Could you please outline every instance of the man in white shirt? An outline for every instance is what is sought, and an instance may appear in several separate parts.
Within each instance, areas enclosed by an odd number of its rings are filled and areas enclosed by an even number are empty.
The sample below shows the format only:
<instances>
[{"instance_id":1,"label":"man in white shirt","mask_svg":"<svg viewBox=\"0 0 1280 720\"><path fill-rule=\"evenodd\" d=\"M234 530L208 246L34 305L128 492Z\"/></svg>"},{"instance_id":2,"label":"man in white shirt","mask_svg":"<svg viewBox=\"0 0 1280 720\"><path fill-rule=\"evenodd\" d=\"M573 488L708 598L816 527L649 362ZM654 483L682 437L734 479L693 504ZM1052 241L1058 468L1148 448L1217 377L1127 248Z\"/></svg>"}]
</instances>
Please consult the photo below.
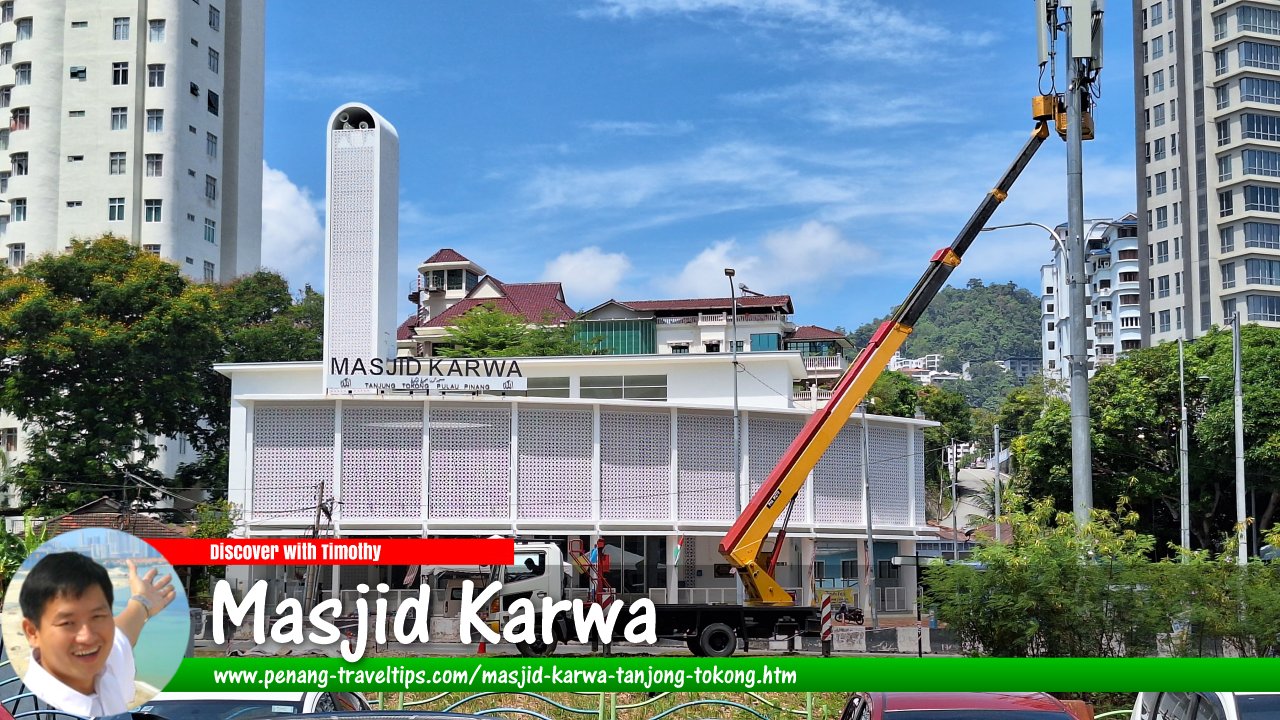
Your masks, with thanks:
<instances>
[{"instance_id":1,"label":"man in white shirt","mask_svg":"<svg viewBox=\"0 0 1280 720\"><path fill-rule=\"evenodd\" d=\"M92 559L75 552L59 552L44 556L26 576L18 599L23 613L23 630L32 649L32 660L22 681L38 698L58 709L90 718L126 712L134 694L135 667L133 649L146 621L169 604L176 595L169 574L157 579L154 568L140 578L133 560L128 561L131 598L124 610L113 618L111 614L114 592L107 570Z\"/></svg>"}]
</instances>

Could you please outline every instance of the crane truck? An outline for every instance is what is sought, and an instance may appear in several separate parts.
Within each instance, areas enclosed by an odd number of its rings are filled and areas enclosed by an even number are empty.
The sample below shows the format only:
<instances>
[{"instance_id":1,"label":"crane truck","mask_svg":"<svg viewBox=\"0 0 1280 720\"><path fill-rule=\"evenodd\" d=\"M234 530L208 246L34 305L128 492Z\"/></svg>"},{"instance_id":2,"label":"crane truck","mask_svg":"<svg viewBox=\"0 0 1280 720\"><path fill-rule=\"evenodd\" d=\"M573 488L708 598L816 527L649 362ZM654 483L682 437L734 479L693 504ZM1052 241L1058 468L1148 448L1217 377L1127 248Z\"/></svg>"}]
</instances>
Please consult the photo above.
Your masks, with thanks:
<instances>
[{"instance_id":1,"label":"crane truck","mask_svg":"<svg viewBox=\"0 0 1280 720\"><path fill-rule=\"evenodd\" d=\"M834 387L829 402L809 419L719 544L719 550L734 568L745 589L745 604L656 604L656 636L661 639L683 640L696 656L730 656L740 645L749 650L751 642L783 636L815 636L820 628L818 608L799 606L773 575L778 555L765 549L773 528L783 521L770 547L781 547L786 534L786 513L812 470L915 325L1047 137L1050 123L1055 121L1061 136L1064 132L1062 97L1044 94L1033 99L1034 130L1014 160L949 245L936 252L907 298L880 327ZM544 571L564 566L566 559L558 545L544 542L516 543L517 565L494 569L490 579L504 583L491 609L491 624L497 630L510 603L519 598L563 600L568 590L565 573ZM571 618L558 617L554 628L557 643L578 637ZM556 642L519 643L518 650L528 656L551 654ZM628 616L628 607L616 627L622 628ZM602 578L605 572L598 566L593 569ZM598 638L607 643L614 638Z\"/></svg>"}]
</instances>

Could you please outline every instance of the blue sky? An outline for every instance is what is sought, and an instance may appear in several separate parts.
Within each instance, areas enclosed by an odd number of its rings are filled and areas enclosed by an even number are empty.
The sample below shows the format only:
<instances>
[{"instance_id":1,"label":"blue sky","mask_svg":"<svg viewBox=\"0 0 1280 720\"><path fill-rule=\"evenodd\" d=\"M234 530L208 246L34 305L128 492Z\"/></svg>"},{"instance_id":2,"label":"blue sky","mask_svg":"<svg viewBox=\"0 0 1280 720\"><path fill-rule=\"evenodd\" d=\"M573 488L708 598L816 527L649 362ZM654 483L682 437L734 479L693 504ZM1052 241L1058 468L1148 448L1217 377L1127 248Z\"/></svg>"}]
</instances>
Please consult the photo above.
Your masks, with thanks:
<instances>
[{"instance_id":1,"label":"blue sky","mask_svg":"<svg viewBox=\"0 0 1280 720\"><path fill-rule=\"evenodd\" d=\"M453 247L505 282L561 280L571 306L582 309L604 300L726 296L726 265L754 291L792 294L799 324L856 327L902 301L935 249L946 246L1022 145L1032 126L1028 112L1038 84L1033 0L639 0L371 2L308 1L268 3L263 263L285 273L293 285L323 285L324 124L332 111L347 101L367 102L395 125L401 138L400 259L402 296L412 287L415 265L440 247ZM1129 3L1108 3L1107 49L1095 140L1085 144L1086 215L1115 217L1135 209L1132 58ZM1026 229L983 234L952 278L959 285L971 277L1035 288L1050 244L1043 231ZM1065 221L1065 148L1055 136L1047 142L992 223Z\"/></svg>"}]
</instances>

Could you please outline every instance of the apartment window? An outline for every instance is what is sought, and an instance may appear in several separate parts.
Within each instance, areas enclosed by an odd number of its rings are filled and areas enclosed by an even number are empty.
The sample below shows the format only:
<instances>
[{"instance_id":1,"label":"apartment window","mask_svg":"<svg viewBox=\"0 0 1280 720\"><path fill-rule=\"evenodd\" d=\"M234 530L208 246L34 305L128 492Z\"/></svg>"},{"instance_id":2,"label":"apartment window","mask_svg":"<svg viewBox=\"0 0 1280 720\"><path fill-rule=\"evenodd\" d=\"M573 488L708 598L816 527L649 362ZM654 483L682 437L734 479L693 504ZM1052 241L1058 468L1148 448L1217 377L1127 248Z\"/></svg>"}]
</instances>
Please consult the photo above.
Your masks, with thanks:
<instances>
[{"instance_id":1,"label":"apartment window","mask_svg":"<svg viewBox=\"0 0 1280 720\"><path fill-rule=\"evenodd\" d=\"M158 244L143 244L143 251L150 254L159 257L161 250L161 246Z\"/></svg>"},{"instance_id":2,"label":"apartment window","mask_svg":"<svg viewBox=\"0 0 1280 720\"><path fill-rule=\"evenodd\" d=\"M1244 5L1237 7L1237 30L1243 32L1256 32L1264 34L1280 35L1280 11L1272 9Z\"/></svg>"},{"instance_id":3,"label":"apartment window","mask_svg":"<svg viewBox=\"0 0 1280 720\"><path fill-rule=\"evenodd\" d=\"M1164 53L1164 37L1157 36L1150 41L1151 47L1150 57L1152 60L1157 59L1162 57Z\"/></svg>"},{"instance_id":4,"label":"apartment window","mask_svg":"<svg viewBox=\"0 0 1280 720\"><path fill-rule=\"evenodd\" d=\"M1245 149L1242 155L1245 175L1258 175L1270 177L1280 177L1280 152L1249 149Z\"/></svg>"},{"instance_id":5,"label":"apartment window","mask_svg":"<svg viewBox=\"0 0 1280 720\"><path fill-rule=\"evenodd\" d=\"M1055 328L1055 323L1051 321L1048 321L1046 327L1046 331L1049 332L1053 332Z\"/></svg>"},{"instance_id":6,"label":"apartment window","mask_svg":"<svg viewBox=\"0 0 1280 720\"><path fill-rule=\"evenodd\" d=\"M1246 222L1244 226L1245 246L1251 248L1280 249L1280 224L1259 222Z\"/></svg>"},{"instance_id":7,"label":"apartment window","mask_svg":"<svg viewBox=\"0 0 1280 720\"><path fill-rule=\"evenodd\" d=\"M13 268L21 268L25 263L25 243L16 243L8 246L8 265Z\"/></svg>"},{"instance_id":8,"label":"apartment window","mask_svg":"<svg viewBox=\"0 0 1280 720\"><path fill-rule=\"evenodd\" d=\"M1256 259L1246 259L1246 282L1250 284L1280 285L1280 260Z\"/></svg>"},{"instance_id":9,"label":"apartment window","mask_svg":"<svg viewBox=\"0 0 1280 720\"><path fill-rule=\"evenodd\" d=\"M1213 54L1215 70L1215 75L1222 75L1228 73L1228 54L1226 49L1215 51Z\"/></svg>"},{"instance_id":10,"label":"apartment window","mask_svg":"<svg viewBox=\"0 0 1280 720\"><path fill-rule=\"evenodd\" d=\"M1233 212L1233 200L1232 191L1223 191L1218 193L1218 199L1220 211L1220 217L1232 216Z\"/></svg>"},{"instance_id":11,"label":"apartment window","mask_svg":"<svg viewBox=\"0 0 1280 720\"><path fill-rule=\"evenodd\" d=\"M12 43L6 43L4 44L0 44L0 64L8 64L12 62Z\"/></svg>"},{"instance_id":12,"label":"apartment window","mask_svg":"<svg viewBox=\"0 0 1280 720\"><path fill-rule=\"evenodd\" d=\"M1165 105L1162 103L1157 105L1153 108L1154 124L1157 127L1162 126L1166 122Z\"/></svg>"},{"instance_id":13,"label":"apartment window","mask_svg":"<svg viewBox=\"0 0 1280 720\"><path fill-rule=\"evenodd\" d=\"M1280 141L1280 116L1247 113L1241 116L1242 137L1250 139L1256 139L1272 141Z\"/></svg>"},{"instance_id":14,"label":"apartment window","mask_svg":"<svg viewBox=\"0 0 1280 720\"><path fill-rule=\"evenodd\" d=\"M1118 281L1122 283L1135 283L1139 281L1139 271L1130 271L1119 273Z\"/></svg>"},{"instance_id":15,"label":"apartment window","mask_svg":"<svg viewBox=\"0 0 1280 720\"><path fill-rule=\"evenodd\" d=\"M1172 224L1176 225L1180 224L1180 202L1175 202L1171 204L1172 214Z\"/></svg>"},{"instance_id":16,"label":"apartment window","mask_svg":"<svg viewBox=\"0 0 1280 720\"><path fill-rule=\"evenodd\" d=\"M126 171L126 152L110 152L109 157L109 175L124 175Z\"/></svg>"},{"instance_id":17,"label":"apartment window","mask_svg":"<svg viewBox=\"0 0 1280 720\"><path fill-rule=\"evenodd\" d=\"M72 21L70 26L74 29L83 29L88 27L88 21Z\"/></svg>"},{"instance_id":18,"label":"apartment window","mask_svg":"<svg viewBox=\"0 0 1280 720\"><path fill-rule=\"evenodd\" d=\"M28 129L30 126L30 112L29 108L14 108L11 114L10 130L13 131Z\"/></svg>"},{"instance_id":19,"label":"apartment window","mask_svg":"<svg viewBox=\"0 0 1280 720\"><path fill-rule=\"evenodd\" d=\"M1231 141L1231 129L1229 120L1220 120L1215 123L1216 134L1217 138L1217 145L1220 147L1230 143Z\"/></svg>"},{"instance_id":20,"label":"apartment window","mask_svg":"<svg viewBox=\"0 0 1280 720\"><path fill-rule=\"evenodd\" d=\"M212 244L216 244L216 221L205 217L204 222L204 240ZM686 353L687 351L687 343L686 345Z\"/></svg>"},{"instance_id":21,"label":"apartment window","mask_svg":"<svg viewBox=\"0 0 1280 720\"><path fill-rule=\"evenodd\" d=\"M1161 160L1166 158L1166 140L1163 138L1159 138L1154 141L1154 160Z\"/></svg>"},{"instance_id":22,"label":"apartment window","mask_svg":"<svg viewBox=\"0 0 1280 720\"><path fill-rule=\"evenodd\" d=\"M1280 70L1280 46L1263 43L1246 41L1239 43L1238 50L1239 64L1243 66L1274 70Z\"/></svg>"},{"instance_id":23,"label":"apartment window","mask_svg":"<svg viewBox=\"0 0 1280 720\"><path fill-rule=\"evenodd\" d=\"M1241 81L1241 102L1258 102L1266 104L1280 104L1280 81L1254 77L1243 77Z\"/></svg>"},{"instance_id":24,"label":"apartment window","mask_svg":"<svg viewBox=\"0 0 1280 720\"><path fill-rule=\"evenodd\" d=\"M151 87L164 87L165 83L165 64L150 64L148 67L148 85Z\"/></svg>"},{"instance_id":25,"label":"apartment window","mask_svg":"<svg viewBox=\"0 0 1280 720\"><path fill-rule=\"evenodd\" d=\"M1131 294L1124 294L1119 296L1119 306L1135 306L1141 304L1140 295L1136 293Z\"/></svg>"},{"instance_id":26,"label":"apartment window","mask_svg":"<svg viewBox=\"0 0 1280 720\"><path fill-rule=\"evenodd\" d=\"M155 43L162 43L165 41L166 21L163 19L154 19L149 21L149 41Z\"/></svg>"},{"instance_id":27,"label":"apartment window","mask_svg":"<svg viewBox=\"0 0 1280 720\"><path fill-rule=\"evenodd\" d=\"M11 154L11 172L13 176L25 176L28 174L29 164L28 154L25 152L21 152Z\"/></svg>"},{"instance_id":28,"label":"apartment window","mask_svg":"<svg viewBox=\"0 0 1280 720\"><path fill-rule=\"evenodd\" d=\"M127 85L129 76L129 62L116 62L112 64L112 84L117 86L122 85Z\"/></svg>"},{"instance_id":29,"label":"apartment window","mask_svg":"<svg viewBox=\"0 0 1280 720\"><path fill-rule=\"evenodd\" d=\"M76 200L77 201L67 201L64 205L68 208L75 208L82 207L83 203L84 202Z\"/></svg>"},{"instance_id":30,"label":"apartment window","mask_svg":"<svg viewBox=\"0 0 1280 720\"><path fill-rule=\"evenodd\" d=\"M18 86L25 86L31 83L31 63L20 63L14 65L14 84Z\"/></svg>"},{"instance_id":31,"label":"apartment window","mask_svg":"<svg viewBox=\"0 0 1280 720\"><path fill-rule=\"evenodd\" d=\"M580 398L611 399L665 400L667 396L667 375L628 375L626 376L583 376L580 380Z\"/></svg>"},{"instance_id":32,"label":"apartment window","mask_svg":"<svg viewBox=\"0 0 1280 720\"><path fill-rule=\"evenodd\" d=\"M1151 91L1151 85L1150 76L1144 75L1143 82L1143 86L1144 96L1148 96Z\"/></svg>"},{"instance_id":33,"label":"apartment window","mask_svg":"<svg viewBox=\"0 0 1280 720\"><path fill-rule=\"evenodd\" d=\"M207 94L207 104L208 112L216 116L219 114L219 98L218 94L210 90Z\"/></svg>"},{"instance_id":34,"label":"apartment window","mask_svg":"<svg viewBox=\"0 0 1280 720\"><path fill-rule=\"evenodd\" d=\"M1220 237L1220 249L1221 253L1229 253L1235 251L1234 234L1234 226L1227 226L1219 229Z\"/></svg>"},{"instance_id":35,"label":"apartment window","mask_svg":"<svg viewBox=\"0 0 1280 720\"><path fill-rule=\"evenodd\" d=\"M146 111L147 117L147 132L158 133L163 132L164 118L164 113L163 109L149 109Z\"/></svg>"},{"instance_id":36,"label":"apartment window","mask_svg":"<svg viewBox=\"0 0 1280 720\"><path fill-rule=\"evenodd\" d=\"M116 198L109 198L108 203L108 217L109 221L123 221L125 217L124 197L118 197Z\"/></svg>"},{"instance_id":37,"label":"apartment window","mask_svg":"<svg viewBox=\"0 0 1280 720\"><path fill-rule=\"evenodd\" d=\"M1237 302L1235 298L1223 299L1222 304L1225 319L1230 319L1236 314Z\"/></svg>"},{"instance_id":38,"label":"apartment window","mask_svg":"<svg viewBox=\"0 0 1280 720\"><path fill-rule=\"evenodd\" d=\"M212 158L216 158L218 154L218 137L212 133L207 133L206 142L206 151L208 156Z\"/></svg>"},{"instance_id":39,"label":"apartment window","mask_svg":"<svg viewBox=\"0 0 1280 720\"><path fill-rule=\"evenodd\" d=\"M1159 313L1159 332L1169 332L1171 328L1170 323L1170 318L1171 314L1170 310L1161 310Z\"/></svg>"},{"instance_id":40,"label":"apartment window","mask_svg":"<svg viewBox=\"0 0 1280 720\"><path fill-rule=\"evenodd\" d=\"M1169 244L1167 240L1156 242L1155 259L1156 264L1163 263L1169 260L1168 246Z\"/></svg>"},{"instance_id":41,"label":"apartment window","mask_svg":"<svg viewBox=\"0 0 1280 720\"><path fill-rule=\"evenodd\" d=\"M145 173L147 177L163 177L163 154L146 154L145 158L146 162L146 168Z\"/></svg>"},{"instance_id":42,"label":"apartment window","mask_svg":"<svg viewBox=\"0 0 1280 720\"><path fill-rule=\"evenodd\" d=\"M200 94L199 86L196 83L192 82L189 85L189 90L191 95L198 98Z\"/></svg>"},{"instance_id":43,"label":"apartment window","mask_svg":"<svg viewBox=\"0 0 1280 720\"><path fill-rule=\"evenodd\" d=\"M1245 207L1246 211L1280 212L1280 187L1248 186L1244 186Z\"/></svg>"},{"instance_id":44,"label":"apartment window","mask_svg":"<svg viewBox=\"0 0 1280 720\"><path fill-rule=\"evenodd\" d=\"M130 19L127 17L118 17L113 19L113 40L129 40Z\"/></svg>"},{"instance_id":45,"label":"apartment window","mask_svg":"<svg viewBox=\"0 0 1280 720\"><path fill-rule=\"evenodd\" d=\"M1120 320L1120 326L1123 328L1136 328L1140 326L1140 318L1135 316L1131 316L1129 317L1122 317Z\"/></svg>"},{"instance_id":46,"label":"apartment window","mask_svg":"<svg viewBox=\"0 0 1280 720\"><path fill-rule=\"evenodd\" d=\"M1155 192L1157 195L1167 193L1167 174L1164 172L1160 172L1155 175Z\"/></svg>"},{"instance_id":47,"label":"apartment window","mask_svg":"<svg viewBox=\"0 0 1280 720\"><path fill-rule=\"evenodd\" d=\"M3 87L0 87L0 108L7 108L11 106L12 92L12 88L7 86Z\"/></svg>"},{"instance_id":48,"label":"apartment window","mask_svg":"<svg viewBox=\"0 0 1280 720\"><path fill-rule=\"evenodd\" d=\"M1179 330L1183 329L1183 315L1181 307L1176 307L1175 310L1175 329Z\"/></svg>"},{"instance_id":49,"label":"apartment window","mask_svg":"<svg viewBox=\"0 0 1280 720\"><path fill-rule=\"evenodd\" d=\"M1144 180L1145 190L1145 194L1148 198L1152 197L1152 178L1148 175ZM1150 227L1150 223L1148 223L1148 228Z\"/></svg>"},{"instance_id":50,"label":"apartment window","mask_svg":"<svg viewBox=\"0 0 1280 720\"><path fill-rule=\"evenodd\" d=\"M111 130L123 130L127 129L127 107L113 107L111 110Z\"/></svg>"},{"instance_id":51,"label":"apartment window","mask_svg":"<svg viewBox=\"0 0 1280 720\"><path fill-rule=\"evenodd\" d=\"M1177 98L1169 100L1169 120L1174 123L1177 119Z\"/></svg>"},{"instance_id":52,"label":"apartment window","mask_svg":"<svg viewBox=\"0 0 1280 720\"><path fill-rule=\"evenodd\" d=\"M0 431L0 446L8 453L12 453L17 451L18 439L18 432L17 428L5 428Z\"/></svg>"},{"instance_id":53,"label":"apartment window","mask_svg":"<svg viewBox=\"0 0 1280 720\"><path fill-rule=\"evenodd\" d=\"M1173 253L1173 258L1175 261L1180 259L1181 237L1174 237L1171 242Z\"/></svg>"},{"instance_id":54,"label":"apartment window","mask_svg":"<svg viewBox=\"0 0 1280 720\"><path fill-rule=\"evenodd\" d=\"M12 22L14 18L14 5L12 0L9 0L0 4L0 22Z\"/></svg>"},{"instance_id":55,"label":"apartment window","mask_svg":"<svg viewBox=\"0 0 1280 720\"><path fill-rule=\"evenodd\" d=\"M1151 109L1144 109L1143 113L1144 115L1144 125L1145 129L1151 129Z\"/></svg>"},{"instance_id":56,"label":"apartment window","mask_svg":"<svg viewBox=\"0 0 1280 720\"><path fill-rule=\"evenodd\" d=\"M1235 262L1221 263L1222 286L1224 290L1234 288L1236 283L1235 278Z\"/></svg>"},{"instance_id":57,"label":"apartment window","mask_svg":"<svg viewBox=\"0 0 1280 720\"><path fill-rule=\"evenodd\" d=\"M199 47L199 42L196 38L192 37L191 39L190 37L190 42L193 47Z\"/></svg>"},{"instance_id":58,"label":"apartment window","mask_svg":"<svg viewBox=\"0 0 1280 720\"><path fill-rule=\"evenodd\" d=\"M206 175L205 195L208 200L216 200L217 194L217 179L212 176Z\"/></svg>"},{"instance_id":59,"label":"apartment window","mask_svg":"<svg viewBox=\"0 0 1280 720\"><path fill-rule=\"evenodd\" d=\"M1056 342L1052 340L1051 340L1047 342L1047 349L1052 350L1054 350L1056 346Z\"/></svg>"},{"instance_id":60,"label":"apartment window","mask_svg":"<svg viewBox=\"0 0 1280 720\"><path fill-rule=\"evenodd\" d=\"M1148 283L1149 299L1154 301L1156 298L1156 288L1155 279L1149 279ZM1152 324L1154 324L1154 313L1152 313Z\"/></svg>"},{"instance_id":61,"label":"apartment window","mask_svg":"<svg viewBox=\"0 0 1280 720\"><path fill-rule=\"evenodd\" d=\"M1171 171L1171 188L1173 191L1177 191L1179 187L1179 168L1174 167Z\"/></svg>"},{"instance_id":62,"label":"apartment window","mask_svg":"<svg viewBox=\"0 0 1280 720\"><path fill-rule=\"evenodd\" d=\"M1169 139L1170 154L1174 156L1178 155L1178 135L1176 132L1170 134Z\"/></svg>"},{"instance_id":63,"label":"apartment window","mask_svg":"<svg viewBox=\"0 0 1280 720\"><path fill-rule=\"evenodd\" d=\"M215 31L219 31L221 26L221 14L218 8L211 5L209 7L209 27Z\"/></svg>"},{"instance_id":64,"label":"apartment window","mask_svg":"<svg viewBox=\"0 0 1280 720\"><path fill-rule=\"evenodd\" d=\"M1162 206L1156 209L1156 228L1164 228L1168 226L1168 210L1167 206Z\"/></svg>"},{"instance_id":65,"label":"apartment window","mask_svg":"<svg viewBox=\"0 0 1280 720\"><path fill-rule=\"evenodd\" d=\"M1157 70L1151 74L1151 91L1157 93L1164 90L1164 70Z\"/></svg>"},{"instance_id":66,"label":"apartment window","mask_svg":"<svg viewBox=\"0 0 1280 720\"><path fill-rule=\"evenodd\" d=\"M1150 25L1153 27L1160 25L1162 22L1162 11L1163 7L1161 2L1156 2L1150 9Z\"/></svg>"},{"instance_id":67,"label":"apartment window","mask_svg":"<svg viewBox=\"0 0 1280 720\"><path fill-rule=\"evenodd\" d=\"M216 74L220 72L220 54L214 49L209 47L208 63L209 69Z\"/></svg>"},{"instance_id":68,"label":"apartment window","mask_svg":"<svg viewBox=\"0 0 1280 720\"><path fill-rule=\"evenodd\" d=\"M71 66L69 69L69 79L83 80L87 79L87 66Z\"/></svg>"},{"instance_id":69,"label":"apartment window","mask_svg":"<svg viewBox=\"0 0 1280 720\"><path fill-rule=\"evenodd\" d=\"M24 40L32 38L32 18L23 18L16 21L16 40Z\"/></svg>"},{"instance_id":70,"label":"apartment window","mask_svg":"<svg viewBox=\"0 0 1280 720\"><path fill-rule=\"evenodd\" d=\"M144 199L145 219L146 222L153 223L162 221L162 200L158 199Z\"/></svg>"},{"instance_id":71,"label":"apartment window","mask_svg":"<svg viewBox=\"0 0 1280 720\"><path fill-rule=\"evenodd\" d=\"M17 198L10 201L10 213L12 222L21 222L27 220L27 200L24 198Z\"/></svg>"},{"instance_id":72,"label":"apartment window","mask_svg":"<svg viewBox=\"0 0 1280 720\"><path fill-rule=\"evenodd\" d=\"M0 195L7 193L9 184L10 172L6 171L0 173Z\"/></svg>"},{"instance_id":73,"label":"apartment window","mask_svg":"<svg viewBox=\"0 0 1280 720\"><path fill-rule=\"evenodd\" d=\"M1182 293L1182 272L1175 272L1173 276L1173 293L1179 295Z\"/></svg>"},{"instance_id":74,"label":"apartment window","mask_svg":"<svg viewBox=\"0 0 1280 720\"><path fill-rule=\"evenodd\" d=\"M1224 109L1228 107L1230 100L1229 86L1225 85L1214 87L1215 100L1217 109ZM1242 98L1242 101L1247 101L1249 98Z\"/></svg>"},{"instance_id":75,"label":"apartment window","mask_svg":"<svg viewBox=\"0 0 1280 720\"><path fill-rule=\"evenodd\" d=\"M1270 296L1257 296L1251 295L1246 298L1247 314L1247 321L1264 321L1273 322L1280 321L1280 297Z\"/></svg>"},{"instance_id":76,"label":"apartment window","mask_svg":"<svg viewBox=\"0 0 1280 720\"><path fill-rule=\"evenodd\" d=\"M1213 16L1212 20L1214 40L1219 40L1225 37L1227 33L1227 17L1225 12L1217 15Z\"/></svg>"}]
</instances>

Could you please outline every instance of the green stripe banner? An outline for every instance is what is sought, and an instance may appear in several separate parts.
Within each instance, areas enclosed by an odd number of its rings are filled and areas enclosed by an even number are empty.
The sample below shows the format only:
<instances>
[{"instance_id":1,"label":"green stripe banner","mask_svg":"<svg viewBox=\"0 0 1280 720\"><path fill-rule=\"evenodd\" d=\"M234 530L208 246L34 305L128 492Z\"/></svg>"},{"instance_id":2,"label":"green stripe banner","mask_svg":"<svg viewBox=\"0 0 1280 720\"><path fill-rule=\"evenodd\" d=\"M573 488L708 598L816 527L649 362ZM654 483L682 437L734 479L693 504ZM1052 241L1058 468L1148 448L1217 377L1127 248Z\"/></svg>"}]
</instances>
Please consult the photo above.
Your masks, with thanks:
<instances>
[{"instance_id":1,"label":"green stripe banner","mask_svg":"<svg viewBox=\"0 0 1280 720\"><path fill-rule=\"evenodd\" d=\"M880 691L1037 691L1066 692L1215 691L1263 691L1280 689L1280 659L1163 658L1101 659L1069 658L1018 659L861 657L857 658L760 657L714 659L683 657L558 657L537 659L505 657L367 658L353 664L337 658L200 658L184 660L165 690L197 692L292 691L505 691L628 692L651 691L757 691L761 692L873 690Z\"/></svg>"}]
</instances>

